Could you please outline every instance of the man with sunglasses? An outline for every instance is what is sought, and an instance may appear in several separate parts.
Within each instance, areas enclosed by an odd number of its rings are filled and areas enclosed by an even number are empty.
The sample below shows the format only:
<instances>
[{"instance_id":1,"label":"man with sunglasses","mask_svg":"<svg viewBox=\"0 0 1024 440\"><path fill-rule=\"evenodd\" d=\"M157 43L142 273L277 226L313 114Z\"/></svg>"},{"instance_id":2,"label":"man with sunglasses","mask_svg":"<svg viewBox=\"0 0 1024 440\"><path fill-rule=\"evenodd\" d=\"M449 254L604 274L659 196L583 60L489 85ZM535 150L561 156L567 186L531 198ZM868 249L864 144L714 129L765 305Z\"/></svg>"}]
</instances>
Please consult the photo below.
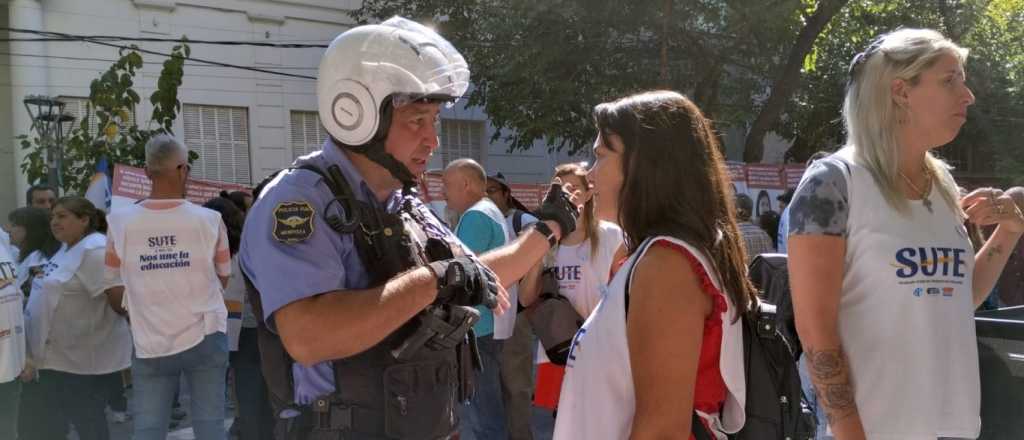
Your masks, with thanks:
<instances>
[{"instance_id":1,"label":"man with sunglasses","mask_svg":"<svg viewBox=\"0 0 1024 440\"><path fill-rule=\"evenodd\" d=\"M107 291L114 310L125 307L132 325L135 354L132 362L134 434L136 440L163 440L166 436L172 404L180 376L184 374L190 385L192 426L198 440L224 440L225 378L228 356L226 331L227 315L222 292L230 275L230 255L226 229L218 212L195 205L183 198L190 169L187 147L172 137L160 134L146 144L146 173L153 183L149 197L139 203L110 213L106 258L108 277L113 281L122 280L124 286Z\"/></svg>"}]
</instances>

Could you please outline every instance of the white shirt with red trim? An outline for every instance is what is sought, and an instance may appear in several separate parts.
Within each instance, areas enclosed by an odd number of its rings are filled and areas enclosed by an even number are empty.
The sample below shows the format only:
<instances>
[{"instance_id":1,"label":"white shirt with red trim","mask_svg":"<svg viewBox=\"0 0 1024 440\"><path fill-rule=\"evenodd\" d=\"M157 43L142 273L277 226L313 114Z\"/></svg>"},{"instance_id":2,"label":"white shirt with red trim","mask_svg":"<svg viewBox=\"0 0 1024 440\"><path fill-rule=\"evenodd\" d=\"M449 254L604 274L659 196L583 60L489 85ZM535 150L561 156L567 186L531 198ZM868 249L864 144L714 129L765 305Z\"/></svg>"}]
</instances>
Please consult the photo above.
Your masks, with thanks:
<instances>
[{"instance_id":1,"label":"white shirt with red trim","mask_svg":"<svg viewBox=\"0 0 1024 440\"><path fill-rule=\"evenodd\" d=\"M603 298L574 338L562 387L553 439L559 440L585 439L592 440L617 440L629 438L636 409L635 387L633 383L626 330L626 309L625 292L627 283L631 283L632 266L638 262L654 242L664 240L684 247L700 262L716 287L721 291L721 283L713 266L701 251L685 242L671 237L660 236L647 240L617 271L606 290ZM725 438L725 433L736 433L745 423L746 386L744 373L743 336L741 322L734 319L735 308L726 294L727 309L721 313L723 331L720 362L720 370L727 389L724 407L720 414L700 414L711 428L717 439ZM688 413L679 417L692 417Z\"/></svg>"},{"instance_id":2,"label":"white shirt with red trim","mask_svg":"<svg viewBox=\"0 0 1024 440\"><path fill-rule=\"evenodd\" d=\"M218 212L180 200L149 200L114 211L108 217L109 228L106 261L109 277L121 276L125 286L125 299L132 325L136 355L140 358L162 357L180 353L199 344L206 335L227 330L227 315L220 278L230 276L230 254L225 227Z\"/></svg>"}]
</instances>

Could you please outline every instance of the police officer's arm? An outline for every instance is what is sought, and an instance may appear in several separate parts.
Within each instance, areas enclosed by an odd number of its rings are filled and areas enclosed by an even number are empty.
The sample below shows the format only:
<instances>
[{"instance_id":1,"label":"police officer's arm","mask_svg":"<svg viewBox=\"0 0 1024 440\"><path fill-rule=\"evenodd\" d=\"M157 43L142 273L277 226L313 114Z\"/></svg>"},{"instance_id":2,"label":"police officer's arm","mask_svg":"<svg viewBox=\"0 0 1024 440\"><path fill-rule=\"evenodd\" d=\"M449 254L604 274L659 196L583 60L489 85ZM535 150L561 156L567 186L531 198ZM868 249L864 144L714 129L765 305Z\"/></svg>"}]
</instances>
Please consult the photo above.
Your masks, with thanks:
<instances>
[{"instance_id":1,"label":"police officer's arm","mask_svg":"<svg viewBox=\"0 0 1024 440\"><path fill-rule=\"evenodd\" d=\"M510 244L488 252L480 256L481 261L495 272L504 287L508 287L520 281L544 256L551 246L546 237L535 229L531 227ZM556 222L550 221L544 221L555 234L556 238L560 237L560 229Z\"/></svg>"},{"instance_id":2,"label":"police officer's arm","mask_svg":"<svg viewBox=\"0 0 1024 440\"><path fill-rule=\"evenodd\" d=\"M286 305L274 312L274 319L277 330L287 351L297 362L308 366L319 362L348 357L360 353L376 344L435 300L437 292L437 280L427 268L419 267L392 278L384 286L362 290L340 290L298 300Z\"/></svg>"},{"instance_id":3,"label":"police officer's arm","mask_svg":"<svg viewBox=\"0 0 1024 440\"><path fill-rule=\"evenodd\" d=\"M987 298L1001 275L1010 255L1016 247L1024 229L1024 216L1015 200L1019 198L1024 199L1024 188L1017 187L1009 189L1006 194L1000 194L998 190L980 189L974 191L963 198L960 203L968 216L968 220L980 226L998 224L992 235L977 252L972 281L973 304L976 308Z\"/></svg>"}]
</instances>

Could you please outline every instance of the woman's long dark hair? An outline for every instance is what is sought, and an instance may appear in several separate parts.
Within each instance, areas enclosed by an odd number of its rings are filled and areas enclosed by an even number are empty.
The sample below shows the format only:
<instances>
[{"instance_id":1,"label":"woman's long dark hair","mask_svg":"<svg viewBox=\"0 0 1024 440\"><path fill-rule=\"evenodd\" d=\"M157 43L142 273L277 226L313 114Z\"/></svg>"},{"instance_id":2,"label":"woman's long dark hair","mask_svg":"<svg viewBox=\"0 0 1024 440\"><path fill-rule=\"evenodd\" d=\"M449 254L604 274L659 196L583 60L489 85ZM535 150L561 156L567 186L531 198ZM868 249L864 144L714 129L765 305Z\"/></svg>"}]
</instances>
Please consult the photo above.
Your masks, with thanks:
<instances>
[{"instance_id":1,"label":"woman's long dark hair","mask_svg":"<svg viewBox=\"0 0 1024 440\"><path fill-rule=\"evenodd\" d=\"M49 259L61 248L61 243L53 236L50 226L50 212L44 209L31 207L23 207L16 209L9 213L8 218L9 222L26 230L26 238L19 248L18 263L23 262L29 255L38 250Z\"/></svg>"},{"instance_id":2,"label":"woman's long dark hair","mask_svg":"<svg viewBox=\"0 0 1024 440\"><path fill-rule=\"evenodd\" d=\"M738 230L732 192L724 160L710 122L690 100L678 93L670 91L653 91L630 96L594 107L594 120L601 136L606 139L612 134L620 136L623 143L622 160L623 186L619 196L619 223L625 233L627 249L632 254L646 238L663 235L679 238L702 250L710 259L739 315L746 312L756 299L756 292L746 275L746 255L741 234ZM606 140L604 146L613 147Z\"/></svg>"}]
</instances>

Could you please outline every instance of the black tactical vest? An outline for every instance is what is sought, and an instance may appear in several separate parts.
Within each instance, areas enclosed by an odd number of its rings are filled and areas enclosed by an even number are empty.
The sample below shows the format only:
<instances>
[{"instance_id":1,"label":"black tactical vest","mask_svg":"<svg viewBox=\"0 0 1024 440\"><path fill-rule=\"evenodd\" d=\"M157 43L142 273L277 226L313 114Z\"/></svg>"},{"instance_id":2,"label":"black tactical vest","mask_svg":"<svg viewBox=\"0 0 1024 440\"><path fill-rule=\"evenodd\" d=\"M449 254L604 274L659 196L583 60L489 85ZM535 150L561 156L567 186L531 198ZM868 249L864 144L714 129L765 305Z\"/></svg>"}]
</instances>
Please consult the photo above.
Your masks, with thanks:
<instances>
[{"instance_id":1,"label":"black tactical vest","mask_svg":"<svg viewBox=\"0 0 1024 440\"><path fill-rule=\"evenodd\" d=\"M473 369L479 365L471 326L480 318L475 308L449 305L431 305L368 350L348 358L332 361L337 392L318 398L310 408L296 408L293 402L292 361L276 336L260 321L260 344L264 375L271 392L275 415L289 415L287 409L298 410L299 417L279 420L276 438L332 440L444 439L454 434L459 426L455 405L471 397ZM398 213L390 214L354 198L347 181L336 166L329 167L327 174L309 165L301 167L322 176L347 217L330 216L325 220L336 232L353 234L359 255L370 274L371 286L378 286L405 270L463 254L463 247L446 228L433 226L427 220L433 213L406 190ZM259 309L259 294L247 280L250 301ZM262 184L254 191L257 198Z\"/></svg>"}]
</instances>

